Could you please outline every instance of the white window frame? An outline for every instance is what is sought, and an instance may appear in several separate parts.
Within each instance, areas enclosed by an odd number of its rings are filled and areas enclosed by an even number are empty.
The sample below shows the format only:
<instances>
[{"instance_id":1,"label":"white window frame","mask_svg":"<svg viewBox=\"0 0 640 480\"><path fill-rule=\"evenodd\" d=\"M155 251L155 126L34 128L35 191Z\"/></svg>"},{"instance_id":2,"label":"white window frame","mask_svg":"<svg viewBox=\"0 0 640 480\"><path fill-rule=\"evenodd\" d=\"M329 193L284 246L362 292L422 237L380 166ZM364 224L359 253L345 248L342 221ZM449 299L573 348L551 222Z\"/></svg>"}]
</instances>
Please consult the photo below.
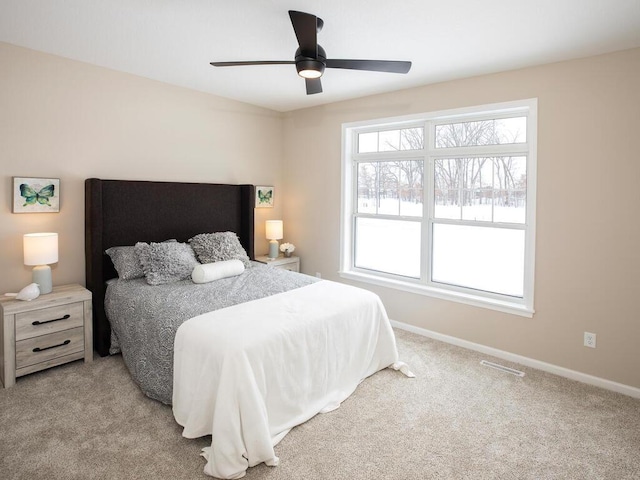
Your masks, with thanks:
<instances>
[{"instance_id":1,"label":"white window frame","mask_svg":"<svg viewBox=\"0 0 640 480\"><path fill-rule=\"evenodd\" d=\"M495 310L531 318L534 312L535 221L536 217L537 151L537 98L524 100L390 118L342 124L342 175L340 276L344 278ZM526 218L522 228L525 233L524 285L522 298L484 292L468 288L430 282L431 245L434 204L433 185L433 162L435 158L449 158L466 154L477 156L485 151L490 155L526 155L527 162ZM354 266L355 252L355 220L357 212L357 161L380 160L381 155L385 156L385 160L401 160L424 159L425 163L423 193L423 217L409 217L393 216L397 220L422 221L422 230L420 279L414 279L386 273L362 269ZM471 147L435 148L433 133L436 124L442 124L512 117L527 116L527 128L526 143ZM411 127L424 126L424 149L376 153L357 153L357 135L361 133ZM487 223L488 227L500 228L499 224ZM455 221L459 225L465 221Z\"/></svg>"}]
</instances>

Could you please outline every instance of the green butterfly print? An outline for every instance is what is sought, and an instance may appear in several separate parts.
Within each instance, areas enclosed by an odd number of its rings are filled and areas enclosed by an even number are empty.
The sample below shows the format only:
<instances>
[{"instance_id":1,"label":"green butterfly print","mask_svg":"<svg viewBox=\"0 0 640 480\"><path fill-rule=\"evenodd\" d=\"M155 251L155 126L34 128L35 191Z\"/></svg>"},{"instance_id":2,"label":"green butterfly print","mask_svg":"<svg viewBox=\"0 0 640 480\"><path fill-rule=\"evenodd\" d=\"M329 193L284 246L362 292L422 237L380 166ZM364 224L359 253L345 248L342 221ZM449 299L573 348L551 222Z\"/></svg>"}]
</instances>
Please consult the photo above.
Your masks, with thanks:
<instances>
[{"instance_id":1,"label":"green butterfly print","mask_svg":"<svg viewBox=\"0 0 640 480\"><path fill-rule=\"evenodd\" d=\"M260 191L258 191L259 203L270 203L273 193L272 189L266 192Z\"/></svg>"},{"instance_id":2,"label":"green butterfly print","mask_svg":"<svg viewBox=\"0 0 640 480\"><path fill-rule=\"evenodd\" d=\"M20 184L20 195L25 198L25 202L22 206L26 206L35 204L36 202L42 205L46 205L51 206L49 199L54 196L54 185L50 184L44 187L37 192L33 188L26 184Z\"/></svg>"}]
</instances>

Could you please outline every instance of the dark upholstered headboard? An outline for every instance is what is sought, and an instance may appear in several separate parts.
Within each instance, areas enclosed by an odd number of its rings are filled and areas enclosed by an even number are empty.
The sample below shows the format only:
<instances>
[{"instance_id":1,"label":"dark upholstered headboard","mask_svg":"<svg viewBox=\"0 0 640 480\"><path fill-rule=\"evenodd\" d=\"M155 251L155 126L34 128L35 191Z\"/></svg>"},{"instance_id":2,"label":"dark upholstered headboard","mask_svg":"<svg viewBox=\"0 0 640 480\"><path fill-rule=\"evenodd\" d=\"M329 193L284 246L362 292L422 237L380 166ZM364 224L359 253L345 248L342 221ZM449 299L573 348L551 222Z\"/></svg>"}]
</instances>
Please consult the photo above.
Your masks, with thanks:
<instances>
[{"instance_id":1,"label":"dark upholstered headboard","mask_svg":"<svg viewBox=\"0 0 640 480\"><path fill-rule=\"evenodd\" d=\"M236 233L250 258L254 260L254 185L240 185L111 180L91 178L85 181L85 239L86 285L93 295L93 321L94 347L101 356L108 355L111 329L104 310L104 297L106 289L106 281L117 276L110 259L104 252L110 247L133 245L137 242L160 242L172 238L183 242L200 233L231 231Z\"/></svg>"}]
</instances>

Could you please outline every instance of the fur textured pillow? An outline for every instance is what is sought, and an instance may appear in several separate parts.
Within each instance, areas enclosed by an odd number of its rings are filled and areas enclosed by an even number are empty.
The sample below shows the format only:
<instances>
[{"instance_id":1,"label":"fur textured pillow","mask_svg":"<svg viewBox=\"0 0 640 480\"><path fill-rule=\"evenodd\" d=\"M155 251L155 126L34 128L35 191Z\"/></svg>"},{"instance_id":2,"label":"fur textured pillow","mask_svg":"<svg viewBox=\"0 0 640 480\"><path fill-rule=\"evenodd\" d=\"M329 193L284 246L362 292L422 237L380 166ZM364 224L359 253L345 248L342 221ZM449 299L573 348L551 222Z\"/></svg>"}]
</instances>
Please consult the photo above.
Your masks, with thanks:
<instances>
[{"instance_id":1,"label":"fur textured pillow","mask_svg":"<svg viewBox=\"0 0 640 480\"><path fill-rule=\"evenodd\" d=\"M140 278L145 276L142 266L135 251L135 246L119 246L108 248L105 252L111 259L120 279L126 280Z\"/></svg>"},{"instance_id":2,"label":"fur textured pillow","mask_svg":"<svg viewBox=\"0 0 640 480\"><path fill-rule=\"evenodd\" d=\"M234 260L241 260L245 268L250 268L251 264L250 260L246 252L242 246L237 236L234 232L217 232L197 235L190 239L189 242L201 263L206 264L219 261Z\"/></svg>"},{"instance_id":3,"label":"fur textured pillow","mask_svg":"<svg viewBox=\"0 0 640 480\"><path fill-rule=\"evenodd\" d=\"M135 248L147 282L152 285L159 285L187 279L191 277L191 273L198 262L191 247L187 243L173 242L151 243L137 242Z\"/></svg>"}]
</instances>

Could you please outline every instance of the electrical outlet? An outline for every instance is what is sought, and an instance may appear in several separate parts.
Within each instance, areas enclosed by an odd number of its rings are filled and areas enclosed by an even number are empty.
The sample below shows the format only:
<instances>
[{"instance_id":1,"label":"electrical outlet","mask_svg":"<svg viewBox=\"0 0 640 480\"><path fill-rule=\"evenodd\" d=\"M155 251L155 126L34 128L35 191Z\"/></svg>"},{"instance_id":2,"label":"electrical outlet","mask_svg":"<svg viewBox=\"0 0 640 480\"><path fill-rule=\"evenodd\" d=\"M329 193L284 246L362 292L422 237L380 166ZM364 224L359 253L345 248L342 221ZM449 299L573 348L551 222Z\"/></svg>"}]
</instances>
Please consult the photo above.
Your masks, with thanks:
<instances>
[{"instance_id":1,"label":"electrical outlet","mask_svg":"<svg viewBox=\"0 0 640 480\"><path fill-rule=\"evenodd\" d=\"M321 273L320 272L316 272L315 276L318 278L322 278L321 275Z\"/></svg>"},{"instance_id":2,"label":"electrical outlet","mask_svg":"<svg viewBox=\"0 0 640 480\"><path fill-rule=\"evenodd\" d=\"M584 345L585 347L596 348L596 333L584 332Z\"/></svg>"}]
</instances>

